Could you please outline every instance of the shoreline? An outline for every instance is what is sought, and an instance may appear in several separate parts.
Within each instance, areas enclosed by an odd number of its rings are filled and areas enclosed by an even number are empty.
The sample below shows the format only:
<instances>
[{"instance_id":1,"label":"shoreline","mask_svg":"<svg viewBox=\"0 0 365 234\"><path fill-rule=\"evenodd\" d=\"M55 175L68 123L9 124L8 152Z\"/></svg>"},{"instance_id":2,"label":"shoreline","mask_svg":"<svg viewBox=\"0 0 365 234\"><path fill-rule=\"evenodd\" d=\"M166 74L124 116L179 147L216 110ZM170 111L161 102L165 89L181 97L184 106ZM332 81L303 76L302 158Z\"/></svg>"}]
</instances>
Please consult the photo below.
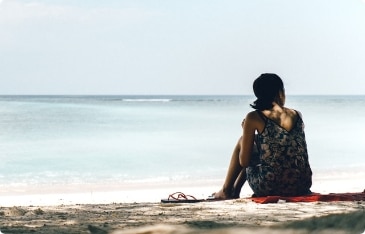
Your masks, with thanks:
<instances>
[{"instance_id":1,"label":"shoreline","mask_svg":"<svg viewBox=\"0 0 365 234\"><path fill-rule=\"evenodd\" d=\"M153 183L144 182L138 183L91 184L51 185L17 187L17 189L1 189L0 194L0 206L4 207L19 206L54 206L65 205L88 204L134 203L150 202L149 203L157 202L175 192L182 192L186 194L192 195L198 199L206 198L221 188L223 180L204 180L202 181L180 181ZM365 188L363 180L363 174L357 175L342 177L339 175L324 175L313 176L312 192L327 194L331 193L362 192ZM245 184L241 192L241 198L245 198L250 197L253 193L248 184Z\"/></svg>"}]
</instances>

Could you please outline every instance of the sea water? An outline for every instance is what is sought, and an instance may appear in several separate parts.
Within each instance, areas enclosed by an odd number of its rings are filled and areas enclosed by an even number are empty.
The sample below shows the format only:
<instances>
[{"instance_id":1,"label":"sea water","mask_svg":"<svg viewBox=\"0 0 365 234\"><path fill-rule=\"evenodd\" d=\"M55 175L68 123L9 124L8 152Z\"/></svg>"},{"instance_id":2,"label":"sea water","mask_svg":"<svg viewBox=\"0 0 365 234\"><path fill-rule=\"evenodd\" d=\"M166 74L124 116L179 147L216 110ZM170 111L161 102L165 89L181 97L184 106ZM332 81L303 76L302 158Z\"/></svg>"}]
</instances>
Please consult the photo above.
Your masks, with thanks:
<instances>
[{"instance_id":1,"label":"sea water","mask_svg":"<svg viewBox=\"0 0 365 234\"><path fill-rule=\"evenodd\" d=\"M2 192L28 186L37 186L91 184L101 184L160 183L178 183L182 181L198 181L219 180L223 181L233 148L242 132L241 123L246 113L252 110L249 105L255 100L253 96L0 96L0 187ZM304 120L310 161L314 173L331 176L354 176L364 178L365 160L364 154L365 140L365 96L288 96L286 106L294 108L301 112Z\"/></svg>"}]
</instances>

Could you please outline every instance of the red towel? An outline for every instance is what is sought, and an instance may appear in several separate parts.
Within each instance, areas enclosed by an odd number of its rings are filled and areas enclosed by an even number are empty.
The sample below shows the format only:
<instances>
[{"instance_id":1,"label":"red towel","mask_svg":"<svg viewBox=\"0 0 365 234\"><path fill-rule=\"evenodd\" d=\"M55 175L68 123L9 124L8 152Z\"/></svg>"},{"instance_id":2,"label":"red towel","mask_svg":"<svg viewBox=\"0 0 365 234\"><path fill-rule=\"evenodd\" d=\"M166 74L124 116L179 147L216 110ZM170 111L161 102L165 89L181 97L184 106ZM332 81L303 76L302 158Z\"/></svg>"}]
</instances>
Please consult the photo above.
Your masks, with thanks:
<instances>
[{"instance_id":1,"label":"red towel","mask_svg":"<svg viewBox=\"0 0 365 234\"><path fill-rule=\"evenodd\" d=\"M297 196L293 197L277 196L255 197L249 198L253 201L257 203L263 204L268 203L276 203L280 200L282 200L286 202L313 202L320 201L324 202L339 201L365 201L365 190L364 192L354 193L335 193L325 194L313 193L309 195Z\"/></svg>"}]
</instances>

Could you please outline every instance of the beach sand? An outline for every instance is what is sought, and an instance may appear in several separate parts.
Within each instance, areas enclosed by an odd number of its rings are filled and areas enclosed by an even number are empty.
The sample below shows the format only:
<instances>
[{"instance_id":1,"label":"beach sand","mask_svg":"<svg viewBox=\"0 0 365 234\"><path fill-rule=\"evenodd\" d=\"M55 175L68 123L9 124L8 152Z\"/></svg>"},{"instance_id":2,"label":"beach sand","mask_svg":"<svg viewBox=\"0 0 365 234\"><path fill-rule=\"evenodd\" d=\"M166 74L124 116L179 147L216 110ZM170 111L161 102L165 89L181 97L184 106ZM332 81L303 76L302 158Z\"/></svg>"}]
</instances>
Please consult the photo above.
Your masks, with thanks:
<instances>
[{"instance_id":1,"label":"beach sand","mask_svg":"<svg viewBox=\"0 0 365 234\"><path fill-rule=\"evenodd\" d=\"M97 185L38 188L33 186L31 189L5 192L0 190L0 233L39 233L52 234L56 233L127 234L149 234L160 233L164 234L221 233L365 233L365 201L343 202L322 202L258 204L248 199L252 193L248 185L244 187L240 199L223 201L205 202L185 204L168 204L160 203L160 198L167 198L168 194L178 191L193 195L197 198L205 198L220 187L221 182L214 181L210 183L198 184L189 181L185 184L179 183L175 184L171 183L159 185L145 184L136 184L129 186L125 184L107 185ZM313 191L322 193L337 192L360 192L364 191L363 176L355 178L348 178L342 181L335 177L331 179L317 179L312 187Z\"/></svg>"},{"instance_id":2,"label":"beach sand","mask_svg":"<svg viewBox=\"0 0 365 234\"><path fill-rule=\"evenodd\" d=\"M165 204L157 202L151 203L128 203L61 205L55 206L23 206L1 207L0 212L0 229L2 233L91 233L99 234L106 233L122 234L131 233L139 233L143 234L154 233L177 233L181 234L190 233L326 233L363 233L365 229L365 201L355 202L323 202L291 203L257 204L246 198L233 200L195 203L191 204Z\"/></svg>"}]
</instances>

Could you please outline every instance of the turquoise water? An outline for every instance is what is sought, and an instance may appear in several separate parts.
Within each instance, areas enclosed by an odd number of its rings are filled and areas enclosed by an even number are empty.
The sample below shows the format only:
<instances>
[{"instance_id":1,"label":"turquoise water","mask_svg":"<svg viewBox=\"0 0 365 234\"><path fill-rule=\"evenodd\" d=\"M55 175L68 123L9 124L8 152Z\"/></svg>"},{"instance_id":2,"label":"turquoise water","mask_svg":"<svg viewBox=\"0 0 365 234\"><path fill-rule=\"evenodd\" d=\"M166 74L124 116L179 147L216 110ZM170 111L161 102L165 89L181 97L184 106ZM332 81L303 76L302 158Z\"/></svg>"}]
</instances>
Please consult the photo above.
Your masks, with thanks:
<instances>
[{"instance_id":1,"label":"turquoise water","mask_svg":"<svg viewBox=\"0 0 365 234\"><path fill-rule=\"evenodd\" d=\"M0 186L35 185L83 183L118 183L138 181L179 181L187 178L197 180L220 179L224 177L232 150L241 132L241 122L245 114L252 109L248 106L255 99L251 96L0 96ZM333 170L342 169L352 174L354 165L359 170L365 167L364 147L365 143L364 131L365 127L365 96L287 96L287 106L301 111L306 125L306 134L311 165L314 171Z\"/></svg>"}]
</instances>

